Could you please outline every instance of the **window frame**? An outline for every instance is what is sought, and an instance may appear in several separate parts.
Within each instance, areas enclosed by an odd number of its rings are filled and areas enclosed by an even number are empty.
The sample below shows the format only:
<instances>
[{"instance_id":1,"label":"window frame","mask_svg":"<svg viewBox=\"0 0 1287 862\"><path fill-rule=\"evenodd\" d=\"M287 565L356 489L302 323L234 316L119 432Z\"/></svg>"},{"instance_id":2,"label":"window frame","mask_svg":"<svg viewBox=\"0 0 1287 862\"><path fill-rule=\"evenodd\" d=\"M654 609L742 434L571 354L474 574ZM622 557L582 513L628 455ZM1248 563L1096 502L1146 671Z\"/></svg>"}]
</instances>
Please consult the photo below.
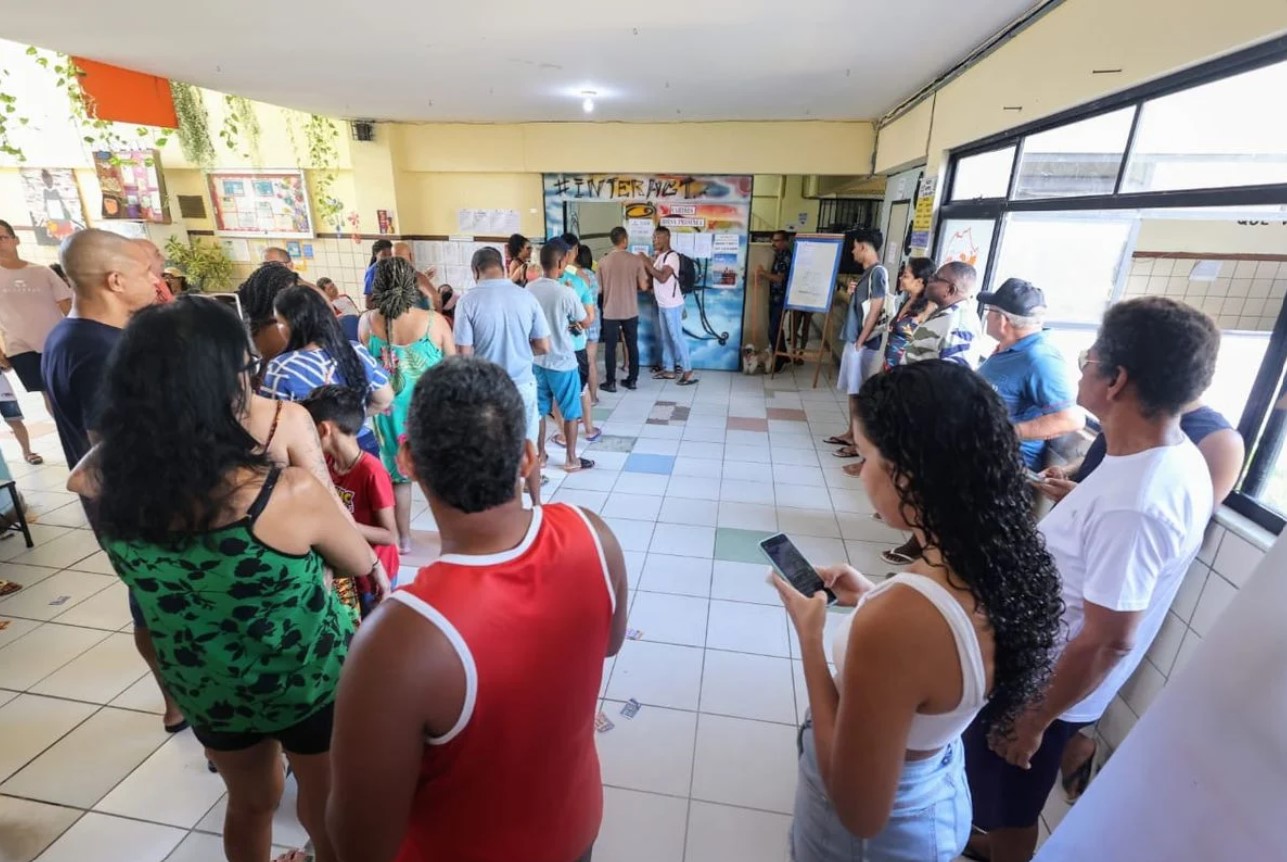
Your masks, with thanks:
<instances>
[{"instance_id":1,"label":"window frame","mask_svg":"<svg viewBox=\"0 0 1287 862\"><path fill-rule=\"evenodd\" d=\"M944 224L953 219L995 219L990 253L984 273L980 274L979 290L988 290L994 279L1009 213L1275 205L1287 204L1287 183L1124 193L1122 189L1146 102L1287 60L1287 36L1280 36L1260 44L967 144L950 152L943 185L948 191L936 214L932 247L935 257L942 248ZM1085 196L1015 199L1026 137L1131 107L1135 108L1125 146L1121 152L1113 193ZM1266 507L1253 496L1262 488L1282 444L1287 446L1287 410L1275 411L1274 406L1287 392L1287 302L1283 304L1270 337L1270 343L1237 426L1251 454L1245 464L1237 486L1224 505L1277 535L1287 526L1284 516ZM1010 146L1016 148L1006 198L950 200L960 160Z\"/></svg>"}]
</instances>

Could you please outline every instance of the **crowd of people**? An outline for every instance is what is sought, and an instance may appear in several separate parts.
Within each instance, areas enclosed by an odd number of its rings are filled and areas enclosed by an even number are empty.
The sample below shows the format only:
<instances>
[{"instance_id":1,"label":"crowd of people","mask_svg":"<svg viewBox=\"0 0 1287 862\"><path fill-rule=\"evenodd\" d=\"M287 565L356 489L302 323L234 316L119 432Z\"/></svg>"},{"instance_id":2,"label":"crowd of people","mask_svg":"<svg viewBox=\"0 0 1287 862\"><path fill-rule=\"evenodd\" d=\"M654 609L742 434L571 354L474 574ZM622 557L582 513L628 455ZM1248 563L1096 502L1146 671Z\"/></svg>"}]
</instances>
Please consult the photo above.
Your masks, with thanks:
<instances>
[{"instance_id":1,"label":"crowd of people","mask_svg":"<svg viewBox=\"0 0 1287 862\"><path fill-rule=\"evenodd\" d=\"M673 306L660 303L680 265L661 228L651 257L629 253L622 227L596 269L574 236L545 241L533 265L526 240L474 253L475 286L454 300L454 323L444 318L440 288L392 243L374 248L364 313L341 312L328 286L307 284L275 253L238 288L241 312L196 294L162 295L163 262L143 244L94 228L71 234L59 249L68 284L19 260L10 226L0 221L0 320L13 369L46 397L90 523L128 591L136 642L165 698L165 730L192 729L229 792L223 844L230 862L268 859L285 754L299 785L298 814L318 861L456 858L588 862L603 813L593 722L604 663L624 642L628 600L625 558L610 528L595 514L567 504L540 505L547 419L556 423L567 472L594 468L577 441L593 435L594 327L601 333L606 375L598 391L615 391L617 344L625 342L627 389L638 385L637 294L657 291L666 346L658 378L696 383ZM774 581L798 637L810 710L799 735L799 772L790 842L795 862L976 858L1012 862L1033 856L1040 812L1062 769L1067 787L1083 788L1094 750L1085 734L1150 648L1217 503L1232 487L1243 456L1236 431L1199 401L1213 375L1220 333L1201 311L1160 296L1122 302L1108 309L1076 382L1044 331L1041 289L1015 278L976 296L973 266L911 258L892 289L878 257L882 236L860 232L852 252L863 273L848 289L840 385L847 396L848 428L835 438L881 521L912 536L889 556L904 570L877 585L846 564L817 568L838 603L856 608L834 633L834 674L823 643L827 598ZM421 487L439 531L441 555L411 578L399 579L400 557L411 548L411 483ZM1048 442L1081 429L1088 410L1101 432L1080 465L1050 466ZM30 282L30 307L14 308L6 280ZM1038 521L1038 497L1058 502ZM984 332L999 346L982 360Z\"/></svg>"}]
</instances>

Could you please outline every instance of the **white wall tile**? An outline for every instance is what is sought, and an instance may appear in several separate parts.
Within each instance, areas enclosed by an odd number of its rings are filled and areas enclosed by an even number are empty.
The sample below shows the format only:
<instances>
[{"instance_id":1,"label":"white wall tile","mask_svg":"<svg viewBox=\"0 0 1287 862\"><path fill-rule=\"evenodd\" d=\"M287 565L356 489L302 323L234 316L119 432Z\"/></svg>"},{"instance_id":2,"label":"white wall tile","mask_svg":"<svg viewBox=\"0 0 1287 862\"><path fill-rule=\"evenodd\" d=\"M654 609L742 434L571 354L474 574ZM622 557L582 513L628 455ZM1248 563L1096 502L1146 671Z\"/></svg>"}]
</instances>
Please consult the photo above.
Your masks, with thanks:
<instances>
[{"instance_id":1,"label":"white wall tile","mask_svg":"<svg viewBox=\"0 0 1287 862\"><path fill-rule=\"evenodd\" d=\"M1153 700L1166 684L1167 679L1150 661L1144 660L1121 689L1121 696L1137 715L1143 715Z\"/></svg>"},{"instance_id":2,"label":"white wall tile","mask_svg":"<svg viewBox=\"0 0 1287 862\"><path fill-rule=\"evenodd\" d=\"M1213 563L1218 551L1220 543L1226 532L1224 527L1213 520L1208 523L1204 536L1204 540L1198 554L1198 559L1210 566Z\"/></svg>"},{"instance_id":3,"label":"white wall tile","mask_svg":"<svg viewBox=\"0 0 1287 862\"><path fill-rule=\"evenodd\" d=\"M1229 532L1222 542L1212 568L1236 587L1241 588L1264 556L1264 552L1240 536Z\"/></svg>"},{"instance_id":4,"label":"white wall tile","mask_svg":"<svg viewBox=\"0 0 1287 862\"><path fill-rule=\"evenodd\" d=\"M1206 582L1210 569L1201 562L1196 560L1191 565L1172 603L1171 609L1186 625L1191 619Z\"/></svg>"},{"instance_id":5,"label":"white wall tile","mask_svg":"<svg viewBox=\"0 0 1287 862\"><path fill-rule=\"evenodd\" d=\"M1168 613L1146 656L1163 675L1169 678L1175 659L1188 628L1174 613Z\"/></svg>"},{"instance_id":6,"label":"white wall tile","mask_svg":"<svg viewBox=\"0 0 1287 862\"><path fill-rule=\"evenodd\" d=\"M1237 588L1222 577L1213 572L1208 578L1190 623L1191 628L1201 636L1207 635L1219 617L1237 593Z\"/></svg>"},{"instance_id":7,"label":"white wall tile","mask_svg":"<svg viewBox=\"0 0 1287 862\"><path fill-rule=\"evenodd\" d=\"M1109 705L1104 715L1100 720L1098 727L1106 742L1114 749L1120 746L1126 736L1136 723L1137 717L1119 695Z\"/></svg>"},{"instance_id":8,"label":"white wall tile","mask_svg":"<svg viewBox=\"0 0 1287 862\"><path fill-rule=\"evenodd\" d=\"M1190 629L1186 633L1171 670L1170 678L1181 672L1201 643L1201 638L1197 633Z\"/></svg>"}]
</instances>

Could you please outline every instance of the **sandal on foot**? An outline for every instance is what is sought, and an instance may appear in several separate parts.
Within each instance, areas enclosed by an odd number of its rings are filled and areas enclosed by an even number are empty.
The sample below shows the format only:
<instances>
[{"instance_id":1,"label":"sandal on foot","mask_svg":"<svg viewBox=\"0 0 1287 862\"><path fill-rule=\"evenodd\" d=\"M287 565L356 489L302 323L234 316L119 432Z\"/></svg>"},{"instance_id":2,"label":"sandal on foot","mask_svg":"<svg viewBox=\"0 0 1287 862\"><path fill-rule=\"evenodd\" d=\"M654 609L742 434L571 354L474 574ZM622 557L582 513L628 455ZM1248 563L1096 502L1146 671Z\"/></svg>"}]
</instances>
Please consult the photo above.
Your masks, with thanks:
<instances>
[{"instance_id":1,"label":"sandal on foot","mask_svg":"<svg viewBox=\"0 0 1287 862\"><path fill-rule=\"evenodd\" d=\"M829 445L849 446L853 444L850 441L839 436L833 436L824 439L823 442Z\"/></svg>"},{"instance_id":2,"label":"sandal on foot","mask_svg":"<svg viewBox=\"0 0 1287 862\"><path fill-rule=\"evenodd\" d=\"M858 457L861 455L852 444L845 446L838 450L832 453L834 457L845 459Z\"/></svg>"},{"instance_id":3,"label":"sandal on foot","mask_svg":"<svg viewBox=\"0 0 1287 862\"><path fill-rule=\"evenodd\" d=\"M597 428L582 437L586 442L591 443L597 442L602 436L602 429Z\"/></svg>"},{"instance_id":4,"label":"sandal on foot","mask_svg":"<svg viewBox=\"0 0 1287 862\"><path fill-rule=\"evenodd\" d=\"M897 548L881 552L881 558L886 562L892 565L903 566L909 565L915 561L909 556L900 552Z\"/></svg>"},{"instance_id":5,"label":"sandal on foot","mask_svg":"<svg viewBox=\"0 0 1287 862\"><path fill-rule=\"evenodd\" d=\"M561 432L555 434L550 438L550 442L557 446L561 447L567 445L564 436ZM543 458L542 461L542 466L544 467L547 461Z\"/></svg>"},{"instance_id":6,"label":"sandal on foot","mask_svg":"<svg viewBox=\"0 0 1287 862\"><path fill-rule=\"evenodd\" d=\"M595 462L585 458L579 458L576 464L565 464L564 469L566 472L571 473L592 468L595 466Z\"/></svg>"},{"instance_id":7,"label":"sandal on foot","mask_svg":"<svg viewBox=\"0 0 1287 862\"><path fill-rule=\"evenodd\" d=\"M1094 767L1094 763L1097 746L1097 742L1086 759L1072 774L1062 778L1061 782L1068 803L1073 804L1085 791L1091 779Z\"/></svg>"},{"instance_id":8,"label":"sandal on foot","mask_svg":"<svg viewBox=\"0 0 1287 862\"><path fill-rule=\"evenodd\" d=\"M851 477L859 477L866 461L864 460L857 463L844 465L841 470L847 475Z\"/></svg>"},{"instance_id":9,"label":"sandal on foot","mask_svg":"<svg viewBox=\"0 0 1287 862\"><path fill-rule=\"evenodd\" d=\"M165 732L169 734L176 734L185 730L189 727L189 722L185 719L181 719L180 721L173 724L164 725Z\"/></svg>"},{"instance_id":10,"label":"sandal on foot","mask_svg":"<svg viewBox=\"0 0 1287 862\"><path fill-rule=\"evenodd\" d=\"M44 463L44 460L42 456L33 452L25 456L26 463L33 465L39 465Z\"/></svg>"},{"instance_id":11,"label":"sandal on foot","mask_svg":"<svg viewBox=\"0 0 1287 862\"><path fill-rule=\"evenodd\" d=\"M657 380L673 380L675 376L673 373L662 372L658 371L652 375L652 379Z\"/></svg>"},{"instance_id":12,"label":"sandal on foot","mask_svg":"<svg viewBox=\"0 0 1287 862\"><path fill-rule=\"evenodd\" d=\"M688 377L679 380L677 385L682 386L689 386L697 384L700 381L696 378Z\"/></svg>"}]
</instances>

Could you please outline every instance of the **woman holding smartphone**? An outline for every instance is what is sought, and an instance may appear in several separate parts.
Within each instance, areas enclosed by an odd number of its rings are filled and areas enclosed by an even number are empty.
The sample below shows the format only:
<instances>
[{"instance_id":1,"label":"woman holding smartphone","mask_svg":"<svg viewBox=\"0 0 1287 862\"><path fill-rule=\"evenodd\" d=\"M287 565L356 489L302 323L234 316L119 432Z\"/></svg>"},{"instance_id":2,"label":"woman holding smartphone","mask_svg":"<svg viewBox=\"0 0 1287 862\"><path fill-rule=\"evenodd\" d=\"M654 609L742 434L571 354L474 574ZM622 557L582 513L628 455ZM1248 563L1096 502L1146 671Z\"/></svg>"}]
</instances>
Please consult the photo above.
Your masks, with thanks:
<instances>
[{"instance_id":1,"label":"woman holding smartphone","mask_svg":"<svg viewBox=\"0 0 1287 862\"><path fill-rule=\"evenodd\" d=\"M926 551L909 569L877 586L847 565L818 569L840 605L857 606L834 635L834 678L824 644L826 594L803 595L780 578L773 579L799 636L810 709L800 734L799 778L791 837L793 862L952 861L967 844L972 811L960 735L982 710L995 734L1005 734L1017 713L1037 694L1050 674L1061 609L1059 578L1035 523L1017 440L1000 399L983 379L964 367L933 359L872 377L850 401L852 434L865 463L861 475L873 507L889 526L914 532Z\"/></svg>"}]
</instances>

